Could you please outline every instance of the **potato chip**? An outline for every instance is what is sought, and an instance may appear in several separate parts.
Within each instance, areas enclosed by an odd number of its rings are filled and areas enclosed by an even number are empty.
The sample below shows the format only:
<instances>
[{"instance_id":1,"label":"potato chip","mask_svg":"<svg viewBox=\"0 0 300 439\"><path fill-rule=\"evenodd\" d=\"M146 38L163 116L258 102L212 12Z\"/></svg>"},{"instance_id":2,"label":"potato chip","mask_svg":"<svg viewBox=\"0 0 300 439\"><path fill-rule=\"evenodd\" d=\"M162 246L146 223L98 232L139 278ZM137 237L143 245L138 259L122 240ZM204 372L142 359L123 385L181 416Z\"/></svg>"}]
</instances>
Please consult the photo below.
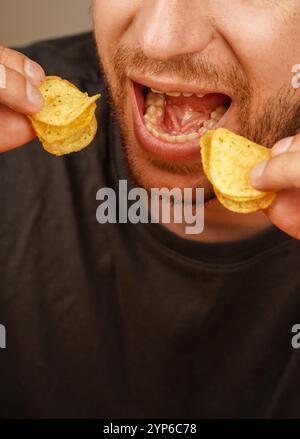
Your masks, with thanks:
<instances>
[{"instance_id":1,"label":"potato chip","mask_svg":"<svg viewBox=\"0 0 300 439\"><path fill-rule=\"evenodd\" d=\"M89 97L87 93L83 93L72 84L66 80L53 76L47 76L40 89L45 101L45 105L40 112L34 115L34 119L43 123L56 126L64 126L74 121L79 116L94 102L99 99L100 95L99 94L92 97Z\"/></svg>"},{"instance_id":2,"label":"potato chip","mask_svg":"<svg viewBox=\"0 0 300 439\"><path fill-rule=\"evenodd\" d=\"M221 203L230 210L241 213L248 213L267 208L274 200L276 194L259 191L252 187L250 181L250 175L253 168L259 163L270 158L271 152L268 148L258 145L251 141L235 134L226 129L222 128L214 131L209 131L200 139L203 169L214 188L217 197Z\"/></svg>"},{"instance_id":3,"label":"potato chip","mask_svg":"<svg viewBox=\"0 0 300 439\"><path fill-rule=\"evenodd\" d=\"M262 192L257 190L251 186L250 181L251 170L259 163L270 158L271 154L270 150L254 143L240 136L238 136L225 129L220 129L215 131L211 139L210 156L210 175L214 185L223 195L237 197L256 198L261 196Z\"/></svg>"},{"instance_id":4,"label":"potato chip","mask_svg":"<svg viewBox=\"0 0 300 439\"><path fill-rule=\"evenodd\" d=\"M59 156L79 151L83 149L91 143L95 136L97 131L97 121L95 115L91 122L88 126L83 128L72 136L62 140L50 143L43 139L41 139L44 149L48 152L55 155Z\"/></svg>"},{"instance_id":5,"label":"potato chip","mask_svg":"<svg viewBox=\"0 0 300 439\"><path fill-rule=\"evenodd\" d=\"M90 124L94 116L96 108L96 103L92 103L76 120L71 123L65 126L57 126L46 124L42 122L38 121L33 118L31 120L34 128L39 137L45 140L50 143L68 138L68 137L86 126Z\"/></svg>"},{"instance_id":6,"label":"potato chip","mask_svg":"<svg viewBox=\"0 0 300 439\"><path fill-rule=\"evenodd\" d=\"M28 116L31 121L32 125L43 145L45 150L56 155L62 155L81 150L91 142L95 136L97 131L97 122L95 117L96 105L96 101L101 97L100 93L90 98L87 93L82 93L76 86L65 80L59 77L53 76L48 76L40 88L40 90L44 98L44 105L41 111L33 116Z\"/></svg>"},{"instance_id":7,"label":"potato chip","mask_svg":"<svg viewBox=\"0 0 300 439\"><path fill-rule=\"evenodd\" d=\"M216 189L214 189L217 197L221 204L228 209L234 212L239 213L253 213L257 211L267 209L273 202L277 194L272 193L268 193L261 198L257 199L239 200L233 199L225 196Z\"/></svg>"},{"instance_id":8,"label":"potato chip","mask_svg":"<svg viewBox=\"0 0 300 439\"><path fill-rule=\"evenodd\" d=\"M210 164L210 150L211 140L214 132L212 131L207 131L207 132L201 139L201 145L202 163L204 171L207 175L208 177L210 174L209 170Z\"/></svg>"}]
</instances>

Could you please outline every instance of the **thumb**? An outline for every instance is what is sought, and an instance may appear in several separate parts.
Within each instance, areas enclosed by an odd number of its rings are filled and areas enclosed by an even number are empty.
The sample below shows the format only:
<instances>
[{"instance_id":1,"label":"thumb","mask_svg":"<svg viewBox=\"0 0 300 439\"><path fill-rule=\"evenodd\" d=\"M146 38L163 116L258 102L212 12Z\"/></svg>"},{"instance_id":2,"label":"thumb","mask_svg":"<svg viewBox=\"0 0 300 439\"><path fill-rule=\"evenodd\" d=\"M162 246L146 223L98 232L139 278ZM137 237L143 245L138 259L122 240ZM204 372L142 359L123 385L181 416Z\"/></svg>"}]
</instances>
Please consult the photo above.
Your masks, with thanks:
<instances>
[{"instance_id":1,"label":"thumb","mask_svg":"<svg viewBox=\"0 0 300 439\"><path fill-rule=\"evenodd\" d=\"M296 239L300 239L300 189L296 188L279 191L274 201L270 207L265 211L265 213L274 225L289 235Z\"/></svg>"}]
</instances>

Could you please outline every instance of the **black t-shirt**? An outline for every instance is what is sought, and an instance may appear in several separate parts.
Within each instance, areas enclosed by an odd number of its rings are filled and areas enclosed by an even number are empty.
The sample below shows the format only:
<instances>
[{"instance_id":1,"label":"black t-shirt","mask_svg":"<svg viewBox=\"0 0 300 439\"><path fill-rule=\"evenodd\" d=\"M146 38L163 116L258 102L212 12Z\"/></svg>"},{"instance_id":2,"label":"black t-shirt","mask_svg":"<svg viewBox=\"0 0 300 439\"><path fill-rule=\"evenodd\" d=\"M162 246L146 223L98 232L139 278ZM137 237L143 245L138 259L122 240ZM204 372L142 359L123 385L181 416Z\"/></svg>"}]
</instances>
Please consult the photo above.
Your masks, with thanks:
<instances>
[{"instance_id":1,"label":"black t-shirt","mask_svg":"<svg viewBox=\"0 0 300 439\"><path fill-rule=\"evenodd\" d=\"M128 178L117 126L110 111L106 86L98 67L98 62L91 33L33 45L23 51L42 64L48 74L60 75L92 94L100 91L103 97L97 111L100 129L94 143L82 152L59 158L46 154L36 140L22 148L0 155L0 323L6 326L6 349L0 349L0 417L119 417L123 418L292 417L300 416L300 352L291 345L293 324L300 323L300 244L274 228L251 239L234 243L204 244L181 239L157 224L99 224L96 220L97 192L100 187L117 188L119 179Z\"/></svg>"}]
</instances>

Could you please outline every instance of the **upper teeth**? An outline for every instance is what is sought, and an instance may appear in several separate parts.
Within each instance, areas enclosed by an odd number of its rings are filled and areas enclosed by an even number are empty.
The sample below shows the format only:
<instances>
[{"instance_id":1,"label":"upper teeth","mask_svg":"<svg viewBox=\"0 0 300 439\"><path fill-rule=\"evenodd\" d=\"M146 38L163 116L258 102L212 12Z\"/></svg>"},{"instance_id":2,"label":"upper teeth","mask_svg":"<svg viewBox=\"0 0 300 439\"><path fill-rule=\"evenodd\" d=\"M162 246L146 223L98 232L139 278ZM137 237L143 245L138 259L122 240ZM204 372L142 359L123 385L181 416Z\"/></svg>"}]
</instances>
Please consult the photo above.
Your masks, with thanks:
<instances>
[{"instance_id":1,"label":"upper teeth","mask_svg":"<svg viewBox=\"0 0 300 439\"><path fill-rule=\"evenodd\" d=\"M165 94L169 96L176 97L178 97L182 94L179 92L166 92Z\"/></svg>"},{"instance_id":2,"label":"upper teeth","mask_svg":"<svg viewBox=\"0 0 300 439\"><path fill-rule=\"evenodd\" d=\"M186 97L190 97L195 93L189 92L178 92L180 91L166 92L160 91L156 89L151 88L151 91L156 94L164 94L168 96L175 97L183 96ZM205 94L198 93L194 95L198 96L197 97L201 98L205 96Z\"/></svg>"}]
</instances>

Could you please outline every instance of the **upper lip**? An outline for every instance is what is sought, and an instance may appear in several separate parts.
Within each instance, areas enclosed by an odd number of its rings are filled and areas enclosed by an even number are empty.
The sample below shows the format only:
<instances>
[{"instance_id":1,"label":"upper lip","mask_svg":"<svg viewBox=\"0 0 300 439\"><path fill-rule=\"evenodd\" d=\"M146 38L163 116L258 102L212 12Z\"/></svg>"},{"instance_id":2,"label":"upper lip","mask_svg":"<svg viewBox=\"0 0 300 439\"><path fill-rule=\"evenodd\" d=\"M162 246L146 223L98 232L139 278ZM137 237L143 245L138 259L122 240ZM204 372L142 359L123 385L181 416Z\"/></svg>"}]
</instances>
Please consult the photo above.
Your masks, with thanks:
<instances>
[{"instance_id":1,"label":"upper lip","mask_svg":"<svg viewBox=\"0 0 300 439\"><path fill-rule=\"evenodd\" d=\"M208 86L201 86L200 84L192 83L185 83L169 77L162 77L158 78L150 77L146 77L141 75L129 74L129 79L143 86L161 91L164 93L169 92L184 92L196 94L206 94L217 93L226 95L232 99L231 95L229 94L228 90L222 89L222 87L217 88L213 88Z\"/></svg>"}]
</instances>

